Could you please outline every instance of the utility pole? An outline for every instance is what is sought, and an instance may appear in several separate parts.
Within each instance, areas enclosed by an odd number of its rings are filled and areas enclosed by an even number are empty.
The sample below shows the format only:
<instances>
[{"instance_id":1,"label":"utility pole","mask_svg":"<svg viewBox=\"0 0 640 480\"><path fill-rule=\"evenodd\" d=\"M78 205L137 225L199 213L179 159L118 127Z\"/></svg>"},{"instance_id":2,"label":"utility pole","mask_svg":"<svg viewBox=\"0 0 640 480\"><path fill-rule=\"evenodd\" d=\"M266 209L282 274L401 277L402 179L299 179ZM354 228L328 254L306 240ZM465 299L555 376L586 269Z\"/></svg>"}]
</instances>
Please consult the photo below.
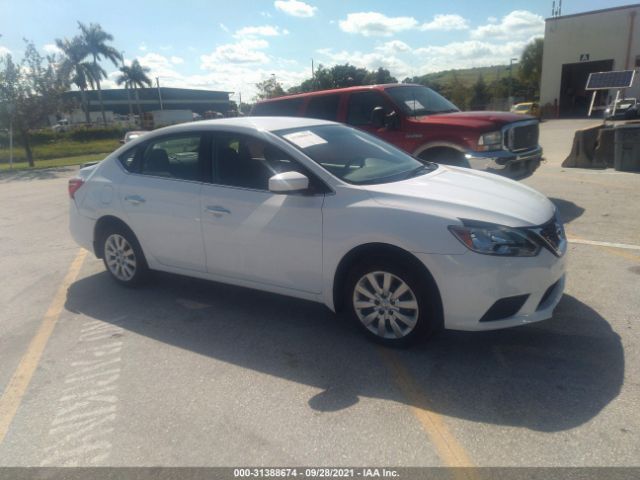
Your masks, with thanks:
<instances>
[{"instance_id":1,"label":"utility pole","mask_svg":"<svg viewBox=\"0 0 640 480\"><path fill-rule=\"evenodd\" d=\"M312 79L312 89L316 90L315 80L314 65L314 61L312 57L311 59Z\"/></svg>"},{"instance_id":2,"label":"utility pole","mask_svg":"<svg viewBox=\"0 0 640 480\"><path fill-rule=\"evenodd\" d=\"M238 93L239 97L238 112L238 116L242 116L243 112L242 111L242 101L241 92Z\"/></svg>"},{"instance_id":3,"label":"utility pole","mask_svg":"<svg viewBox=\"0 0 640 480\"><path fill-rule=\"evenodd\" d=\"M163 110L163 104L160 87L159 82L159 78L161 77L156 77L156 82L158 94L160 106L160 109Z\"/></svg>"},{"instance_id":4,"label":"utility pole","mask_svg":"<svg viewBox=\"0 0 640 480\"><path fill-rule=\"evenodd\" d=\"M13 118L14 106L13 102L8 104L9 122L9 143L10 157L9 162L11 171L13 167Z\"/></svg>"},{"instance_id":5,"label":"utility pole","mask_svg":"<svg viewBox=\"0 0 640 480\"><path fill-rule=\"evenodd\" d=\"M126 123L130 124L132 119L134 118L132 102L131 103L130 89L131 85L130 87L129 81L125 83L125 87L127 94L127 99L129 111L128 122ZM125 50L121 51L122 63L122 67L125 67L125 60L124 62L125 54Z\"/></svg>"},{"instance_id":6,"label":"utility pole","mask_svg":"<svg viewBox=\"0 0 640 480\"><path fill-rule=\"evenodd\" d=\"M519 60L516 58L512 58L510 59L509 70L509 80L508 99L509 107L511 107L513 103L512 98L512 72L513 62Z\"/></svg>"}]
</instances>

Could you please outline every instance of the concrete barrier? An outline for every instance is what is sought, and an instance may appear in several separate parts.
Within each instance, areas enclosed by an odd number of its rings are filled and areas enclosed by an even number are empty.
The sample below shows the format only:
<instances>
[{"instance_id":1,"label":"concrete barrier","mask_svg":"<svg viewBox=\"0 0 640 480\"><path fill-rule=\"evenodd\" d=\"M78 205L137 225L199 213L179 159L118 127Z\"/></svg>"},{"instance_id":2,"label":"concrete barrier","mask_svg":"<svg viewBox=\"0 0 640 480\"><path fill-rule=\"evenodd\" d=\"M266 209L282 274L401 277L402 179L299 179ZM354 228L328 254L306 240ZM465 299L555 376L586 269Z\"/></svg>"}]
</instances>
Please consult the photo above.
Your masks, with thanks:
<instances>
[{"instance_id":1,"label":"concrete barrier","mask_svg":"<svg viewBox=\"0 0 640 480\"><path fill-rule=\"evenodd\" d=\"M572 149L569 155L562 163L562 167L589 168L606 168L607 163L595 158L595 151L598 141L598 136L600 131L604 125L598 125L593 127L589 127L575 132Z\"/></svg>"},{"instance_id":2,"label":"concrete barrier","mask_svg":"<svg viewBox=\"0 0 640 480\"><path fill-rule=\"evenodd\" d=\"M594 153L594 162L598 165L605 165L608 167L614 167L614 144L615 130L612 128L602 128L598 133L597 141Z\"/></svg>"}]
</instances>

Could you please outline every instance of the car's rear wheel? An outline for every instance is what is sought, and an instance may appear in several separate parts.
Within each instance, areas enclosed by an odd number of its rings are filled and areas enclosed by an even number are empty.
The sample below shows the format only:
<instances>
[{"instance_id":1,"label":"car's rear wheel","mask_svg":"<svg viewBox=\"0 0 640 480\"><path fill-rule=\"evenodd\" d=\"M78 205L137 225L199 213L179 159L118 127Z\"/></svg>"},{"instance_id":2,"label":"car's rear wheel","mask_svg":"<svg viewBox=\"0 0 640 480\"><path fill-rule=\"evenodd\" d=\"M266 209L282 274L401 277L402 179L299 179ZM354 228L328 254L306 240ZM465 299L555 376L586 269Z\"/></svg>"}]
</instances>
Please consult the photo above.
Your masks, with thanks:
<instances>
[{"instance_id":1,"label":"car's rear wheel","mask_svg":"<svg viewBox=\"0 0 640 480\"><path fill-rule=\"evenodd\" d=\"M381 259L376 261L360 264L351 271L347 284L346 301L350 308L352 316L362 330L371 338L381 343L391 346L403 346L427 337L436 331L439 323L436 317L434 293L427 280L421 277L419 271L389 259Z\"/></svg>"},{"instance_id":2,"label":"car's rear wheel","mask_svg":"<svg viewBox=\"0 0 640 480\"><path fill-rule=\"evenodd\" d=\"M125 286L135 286L140 284L147 277L148 271L148 267L141 249L134 235L123 228L113 228L104 234L103 239L102 257L106 268L116 282Z\"/></svg>"}]
</instances>

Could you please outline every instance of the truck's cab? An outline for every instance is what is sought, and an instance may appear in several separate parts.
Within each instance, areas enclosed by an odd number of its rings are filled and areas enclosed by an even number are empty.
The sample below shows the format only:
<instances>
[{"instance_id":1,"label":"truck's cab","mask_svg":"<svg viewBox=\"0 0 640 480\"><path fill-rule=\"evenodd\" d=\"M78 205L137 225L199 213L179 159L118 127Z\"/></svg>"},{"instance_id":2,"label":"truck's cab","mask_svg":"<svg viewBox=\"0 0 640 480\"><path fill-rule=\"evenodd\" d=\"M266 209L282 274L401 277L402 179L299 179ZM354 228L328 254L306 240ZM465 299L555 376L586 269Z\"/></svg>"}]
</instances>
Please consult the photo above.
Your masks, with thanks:
<instances>
[{"instance_id":1,"label":"truck's cab","mask_svg":"<svg viewBox=\"0 0 640 480\"><path fill-rule=\"evenodd\" d=\"M343 122L378 136L420 158L434 162L451 164L516 176L530 174L540 165L542 150L538 143L538 122L535 118L506 112L461 112L456 106L434 91L424 86L408 84L388 84L384 85L365 86L313 92L276 98L257 103L252 110L252 115L302 116Z\"/></svg>"}]
</instances>

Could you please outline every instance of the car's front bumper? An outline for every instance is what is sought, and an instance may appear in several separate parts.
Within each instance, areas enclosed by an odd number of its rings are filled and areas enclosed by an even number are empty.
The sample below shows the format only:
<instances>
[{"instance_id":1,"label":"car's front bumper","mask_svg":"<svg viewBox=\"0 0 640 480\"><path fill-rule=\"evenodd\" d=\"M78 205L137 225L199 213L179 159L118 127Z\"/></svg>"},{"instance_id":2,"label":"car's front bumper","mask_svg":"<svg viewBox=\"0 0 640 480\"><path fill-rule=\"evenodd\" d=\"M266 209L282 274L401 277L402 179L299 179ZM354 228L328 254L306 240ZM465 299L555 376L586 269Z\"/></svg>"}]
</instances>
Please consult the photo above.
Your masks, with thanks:
<instances>
[{"instance_id":1,"label":"car's front bumper","mask_svg":"<svg viewBox=\"0 0 640 480\"><path fill-rule=\"evenodd\" d=\"M506 150L490 151L486 152L472 151L468 152L465 156L471 168L490 172L508 176L517 176L529 174L536 170L539 166L542 158L542 147L538 146L535 148L520 152L513 152Z\"/></svg>"},{"instance_id":2,"label":"car's front bumper","mask_svg":"<svg viewBox=\"0 0 640 480\"><path fill-rule=\"evenodd\" d=\"M485 255L469 252L462 255L448 255L416 254L432 274L439 288L443 308L445 329L476 331L499 329L532 323L550 318L555 307L562 297L565 282L566 246L562 256L558 257L544 248L536 257L502 257ZM507 316L495 315L488 321L487 314L498 301L515 297L525 298L522 305Z\"/></svg>"}]
</instances>

